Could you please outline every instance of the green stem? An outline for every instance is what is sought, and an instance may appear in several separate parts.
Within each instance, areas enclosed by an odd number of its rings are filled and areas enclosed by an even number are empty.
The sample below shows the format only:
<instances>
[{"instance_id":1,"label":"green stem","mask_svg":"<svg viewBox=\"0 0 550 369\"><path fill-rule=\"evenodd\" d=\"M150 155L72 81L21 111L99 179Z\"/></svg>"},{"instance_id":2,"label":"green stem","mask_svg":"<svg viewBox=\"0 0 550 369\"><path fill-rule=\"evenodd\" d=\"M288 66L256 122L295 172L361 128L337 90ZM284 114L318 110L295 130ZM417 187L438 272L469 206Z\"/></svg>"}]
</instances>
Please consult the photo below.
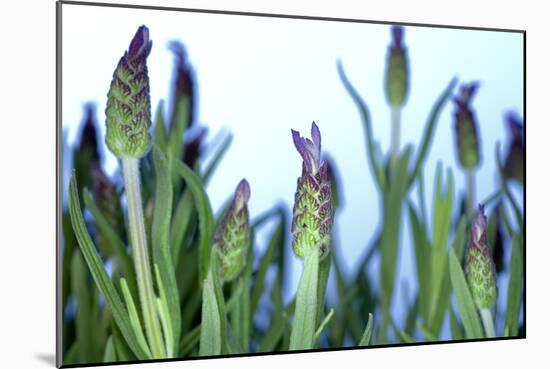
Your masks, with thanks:
<instances>
[{"instance_id":1,"label":"green stem","mask_svg":"<svg viewBox=\"0 0 550 369\"><path fill-rule=\"evenodd\" d=\"M392 169L394 169L397 158L399 149L400 133L400 115L401 109L400 107L392 106L391 111L392 130L391 135L391 161Z\"/></svg>"},{"instance_id":2,"label":"green stem","mask_svg":"<svg viewBox=\"0 0 550 369\"><path fill-rule=\"evenodd\" d=\"M144 221L143 208L141 194L141 186L139 172L139 159L135 158L122 158L122 166L127 199L129 227L132 251L136 273L139 296L145 328L146 335L154 358L162 358L166 356L156 309L156 298L153 288L152 276L149 259Z\"/></svg>"},{"instance_id":3,"label":"green stem","mask_svg":"<svg viewBox=\"0 0 550 369\"><path fill-rule=\"evenodd\" d=\"M474 204L475 200L474 196L475 196L474 192L475 186L475 180L474 173L473 169L469 169L466 171L467 187L467 196L466 209L466 213L468 216L471 215L474 210Z\"/></svg>"},{"instance_id":4,"label":"green stem","mask_svg":"<svg viewBox=\"0 0 550 369\"><path fill-rule=\"evenodd\" d=\"M319 251L317 247L314 247L304 255L304 268L300 280L296 297L295 316L290 339L289 350L301 350L314 348L314 336L316 329L317 297L317 289L319 270Z\"/></svg>"},{"instance_id":5,"label":"green stem","mask_svg":"<svg viewBox=\"0 0 550 369\"><path fill-rule=\"evenodd\" d=\"M490 309L486 308L482 308L481 310L480 308L480 316L481 314L482 321L486 335L486 338L492 338L496 337L495 331L492 314Z\"/></svg>"}]
</instances>

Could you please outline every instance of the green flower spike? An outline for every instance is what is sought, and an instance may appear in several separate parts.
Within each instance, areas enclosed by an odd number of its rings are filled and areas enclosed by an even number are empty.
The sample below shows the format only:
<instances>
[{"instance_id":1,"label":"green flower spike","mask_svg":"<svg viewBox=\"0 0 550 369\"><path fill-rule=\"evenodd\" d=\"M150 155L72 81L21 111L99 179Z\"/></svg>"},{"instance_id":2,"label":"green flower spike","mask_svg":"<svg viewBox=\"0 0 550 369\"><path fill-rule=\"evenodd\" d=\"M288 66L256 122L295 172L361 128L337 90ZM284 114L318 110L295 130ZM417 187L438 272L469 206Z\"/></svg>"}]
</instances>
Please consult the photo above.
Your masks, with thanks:
<instances>
[{"instance_id":1,"label":"green flower spike","mask_svg":"<svg viewBox=\"0 0 550 369\"><path fill-rule=\"evenodd\" d=\"M247 205L250 195L250 187L247 181L243 178L238 185L234 195L233 200L228 210L216 231L214 238L214 247L217 252L219 259L221 277L224 282L228 282L234 280L244 268L246 260L246 253L249 240L249 214Z\"/></svg>"},{"instance_id":2,"label":"green flower spike","mask_svg":"<svg viewBox=\"0 0 550 369\"><path fill-rule=\"evenodd\" d=\"M106 138L106 143L109 149L119 158L128 157L141 158L148 152L151 146L151 137L149 133L151 122L149 87L149 81L146 63L146 59L151 49L152 43L149 39L149 29L145 26L140 26L130 44L128 51L124 53L115 70L108 94L106 113L106 123L107 127Z\"/></svg>"},{"instance_id":3,"label":"green flower spike","mask_svg":"<svg viewBox=\"0 0 550 369\"><path fill-rule=\"evenodd\" d=\"M313 121L311 131L312 140L300 137L299 132L292 130L293 141L296 148L303 160L302 175L298 178L293 211L293 217L291 230L293 237L292 246L295 254L300 258L304 258L306 252L313 248L319 248L320 261L328 254L330 241L333 216L330 182L327 173L327 162L320 163L321 141L320 130Z\"/></svg>"},{"instance_id":4,"label":"green flower spike","mask_svg":"<svg viewBox=\"0 0 550 369\"><path fill-rule=\"evenodd\" d=\"M496 303L497 295L495 269L494 263L491 257L491 251L487 243L487 238L486 234L487 224L483 205L479 205L478 212L471 226L470 235L466 257L465 273L468 284L474 300L478 309L489 309Z\"/></svg>"},{"instance_id":5,"label":"green flower spike","mask_svg":"<svg viewBox=\"0 0 550 369\"><path fill-rule=\"evenodd\" d=\"M480 161L479 146L479 141L475 116L470 105L472 98L479 85L476 81L472 83L462 85L458 96L454 98L456 109L454 118L455 134L458 153L459 161L463 168L468 170L477 167Z\"/></svg>"},{"instance_id":6,"label":"green flower spike","mask_svg":"<svg viewBox=\"0 0 550 369\"><path fill-rule=\"evenodd\" d=\"M408 77L408 68L407 49L403 44L403 27L399 26L394 26L391 28L392 38L392 42L390 45L388 53L386 69L386 96L390 104L394 107L399 107L403 106L407 96L409 84Z\"/></svg>"}]
</instances>

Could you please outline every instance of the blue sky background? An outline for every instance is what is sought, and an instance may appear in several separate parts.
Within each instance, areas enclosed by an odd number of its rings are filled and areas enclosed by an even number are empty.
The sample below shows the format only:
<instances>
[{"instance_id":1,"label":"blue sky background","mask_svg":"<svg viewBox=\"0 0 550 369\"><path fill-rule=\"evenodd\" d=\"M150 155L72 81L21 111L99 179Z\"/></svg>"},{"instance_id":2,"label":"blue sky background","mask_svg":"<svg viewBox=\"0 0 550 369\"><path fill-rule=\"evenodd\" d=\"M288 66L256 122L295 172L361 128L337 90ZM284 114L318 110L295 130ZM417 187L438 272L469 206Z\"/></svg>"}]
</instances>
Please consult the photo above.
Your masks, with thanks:
<instances>
[{"instance_id":1,"label":"blue sky background","mask_svg":"<svg viewBox=\"0 0 550 369\"><path fill-rule=\"evenodd\" d=\"M84 102L96 102L99 123L104 122L106 95L114 68L138 26L145 23L149 28L153 46L148 62L153 112L161 99L169 101L174 58L167 46L172 39L184 42L198 82L197 118L200 124L208 126L210 141L218 132L231 132L234 136L233 144L207 189L214 209L219 209L241 178L246 177L251 186L250 212L254 217L281 201L292 207L296 182L301 170L301 159L292 144L290 128L309 135L310 122L316 121L321 129L323 151L330 154L337 166L345 204L335 223L340 238L346 267L353 268L380 224L380 202L366 160L362 126L357 110L341 84L336 69L336 60L341 60L350 79L369 105L375 137L386 152L390 141L390 112L385 100L383 85L386 54L390 38L389 25L315 21L63 5L63 98L62 125L67 142L70 146L79 132ZM461 82L480 81L481 85L473 103L479 123L482 163L476 174L476 198L481 200L496 190L497 180L494 159L495 142L507 143L507 137L503 116L508 111L523 112L523 34L513 33L417 27L406 27L405 37L410 63L410 94L402 114L401 145L419 143L427 117L435 100L455 75ZM457 165L452 126L453 105L448 102L442 113L424 171L428 205L433 197L433 181L436 165L439 161L454 172L457 201L464 186L464 178ZM409 284L409 302L416 285L413 248L407 220L403 221L398 269L396 302L402 302L402 280ZM300 261L292 257L294 271L288 297L293 296L298 281ZM107 172L114 173L117 167L115 157L105 149ZM379 273L372 273L373 282L377 281Z\"/></svg>"}]
</instances>

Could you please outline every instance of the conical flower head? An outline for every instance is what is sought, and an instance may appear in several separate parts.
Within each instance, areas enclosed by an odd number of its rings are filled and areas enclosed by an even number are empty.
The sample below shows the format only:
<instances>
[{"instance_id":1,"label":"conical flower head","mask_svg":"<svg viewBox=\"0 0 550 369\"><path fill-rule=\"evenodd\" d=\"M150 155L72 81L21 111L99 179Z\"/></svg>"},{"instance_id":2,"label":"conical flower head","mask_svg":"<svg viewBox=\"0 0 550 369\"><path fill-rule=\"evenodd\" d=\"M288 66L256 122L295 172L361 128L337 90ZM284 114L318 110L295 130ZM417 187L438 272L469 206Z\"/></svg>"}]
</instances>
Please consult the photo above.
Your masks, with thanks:
<instances>
[{"instance_id":1,"label":"conical flower head","mask_svg":"<svg viewBox=\"0 0 550 369\"><path fill-rule=\"evenodd\" d=\"M407 50L403 43L404 28L400 26L394 26L391 28L392 42L389 47L386 68L386 96L390 104L395 107L402 107L407 97L409 84L408 75L408 67Z\"/></svg>"},{"instance_id":2,"label":"conical flower head","mask_svg":"<svg viewBox=\"0 0 550 369\"><path fill-rule=\"evenodd\" d=\"M454 98L455 105L456 109L454 119L455 135L459 161L464 169L472 169L478 166L480 161L479 146L479 141L475 116L470 104L473 96L479 85L475 82L462 85L458 96Z\"/></svg>"},{"instance_id":3,"label":"conical flower head","mask_svg":"<svg viewBox=\"0 0 550 369\"><path fill-rule=\"evenodd\" d=\"M250 196L250 188L247 181L243 178L238 185L234 195L233 200L222 221L216 230L214 238L214 248L218 254L219 260L221 278L225 282L231 281L237 277L243 269L245 265L247 248L249 241L249 215L247 203Z\"/></svg>"},{"instance_id":4,"label":"conical flower head","mask_svg":"<svg viewBox=\"0 0 550 369\"><path fill-rule=\"evenodd\" d=\"M494 263L491 256L491 251L487 243L487 237L486 233L487 227L487 221L484 212L484 208L480 204L478 212L471 226L470 234L467 251L465 271L468 284L474 300L479 309L486 308L490 308L496 303L497 295L495 269Z\"/></svg>"},{"instance_id":5,"label":"conical flower head","mask_svg":"<svg viewBox=\"0 0 550 369\"><path fill-rule=\"evenodd\" d=\"M519 117L512 113L508 113L506 117L508 128L511 135L511 142L510 142L506 159L504 166L504 172L507 179L512 179L517 181L522 185L524 185L525 155L524 151L523 130L523 125Z\"/></svg>"},{"instance_id":6,"label":"conical flower head","mask_svg":"<svg viewBox=\"0 0 550 369\"><path fill-rule=\"evenodd\" d=\"M121 58L114 72L108 95L106 114L106 124L107 128L106 139L107 147L119 158L128 157L139 158L143 156L149 151L151 144L151 137L149 131L151 120L148 71L147 72L146 59L151 49L152 44L149 38L149 29L142 25L137 31L128 49Z\"/></svg>"},{"instance_id":7,"label":"conical flower head","mask_svg":"<svg viewBox=\"0 0 550 369\"><path fill-rule=\"evenodd\" d=\"M331 187L327 172L327 162L320 163L321 142L320 131L316 124L312 123L311 133L312 139L304 138L300 136L299 132L292 130L294 145L303 159L302 174L298 179L294 205L291 231L293 236L292 246L295 254L302 258L313 249L318 249L321 259L328 253L330 244L333 215L331 195Z\"/></svg>"}]
</instances>

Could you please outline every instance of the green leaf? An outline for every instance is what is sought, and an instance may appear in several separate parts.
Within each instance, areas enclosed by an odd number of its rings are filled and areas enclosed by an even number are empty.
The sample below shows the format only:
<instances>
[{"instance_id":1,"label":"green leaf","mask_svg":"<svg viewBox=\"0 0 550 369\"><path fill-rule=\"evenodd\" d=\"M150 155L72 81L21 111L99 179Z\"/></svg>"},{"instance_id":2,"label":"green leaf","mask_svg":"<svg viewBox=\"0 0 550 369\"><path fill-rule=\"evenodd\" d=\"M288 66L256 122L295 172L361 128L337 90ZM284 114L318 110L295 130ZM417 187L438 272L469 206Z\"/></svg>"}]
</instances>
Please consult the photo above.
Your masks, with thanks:
<instances>
[{"instance_id":1,"label":"green leaf","mask_svg":"<svg viewBox=\"0 0 550 369\"><path fill-rule=\"evenodd\" d=\"M273 352L277 348L277 344L280 342L283 337L287 324L286 320L283 314L279 314L276 318L272 320L270 327L265 335L261 338L259 352Z\"/></svg>"},{"instance_id":2,"label":"green leaf","mask_svg":"<svg viewBox=\"0 0 550 369\"><path fill-rule=\"evenodd\" d=\"M320 324L318 329L315 331L314 336L314 342L316 342L318 341L321 334L324 329L328 324L331 320L334 314L334 309L331 308L328 314L327 315Z\"/></svg>"},{"instance_id":3,"label":"green leaf","mask_svg":"<svg viewBox=\"0 0 550 369\"><path fill-rule=\"evenodd\" d=\"M519 207L511 193L508 187L508 184L505 178L504 172L504 168L502 164L502 159L501 161L499 150L500 146L497 142L495 149L495 153L499 175L501 183L501 188L504 194L509 201L512 207L513 212L516 219L517 226L521 229L522 235L524 230L523 218Z\"/></svg>"},{"instance_id":4,"label":"green leaf","mask_svg":"<svg viewBox=\"0 0 550 369\"><path fill-rule=\"evenodd\" d=\"M430 283L430 270L431 250L430 244L427 238L425 226L420 221L412 203L409 203L408 209L414 243L415 251L416 268L418 277L419 289L419 309L424 320L428 321L429 319Z\"/></svg>"},{"instance_id":5,"label":"green leaf","mask_svg":"<svg viewBox=\"0 0 550 369\"><path fill-rule=\"evenodd\" d=\"M447 242L452 219L452 208L454 196L454 189L452 173L448 169L447 176L446 190L442 190L442 167L439 162L437 169L436 176L436 188L434 196L433 229L430 277L431 284L430 315L429 321L432 321L433 317L436 313L437 303L440 297L443 282L447 266Z\"/></svg>"},{"instance_id":6,"label":"green leaf","mask_svg":"<svg viewBox=\"0 0 550 369\"><path fill-rule=\"evenodd\" d=\"M93 200L89 191L85 189L83 192L83 198L85 205L91 213L93 217L98 230L107 240L115 253L115 258L120 261L124 275L128 282L130 290L134 293L137 293L137 284L135 270L133 266L133 262L127 251L124 243L112 226Z\"/></svg>"},{"instance_id":7,"label":"green leaf","mask_svg":"<svg viewBox=\"0 0 550 369\"><path fill-rule=\"evenodd\" d=\"M127 282L125 278L120 278L121 289L128 311L132 328L140 346L147 355L152 356L144 335L142 326L134 300L128 286Z\"/></svg>"},{"instance_id":8,"label":"green leaf","mask_svg":"<svg viewBox=\"0 0 550 369\"><path fill-rule=\"evenodd\" d=\"M517 336L519 323L520 311L523 298L523 262L524 257L522 244L520 236L514 235L512 242L512 253L510 263L510 278L508 287L507 304L505 323L505 330L509 336Z\"/></svg>"},{"instance_id":9,"label":"green leaf","mask_svg":"<svg viewBox=\"0 0 550 369\"><path fill-rule=\"evenodd\" d=\"M166 137L166 128L164 118L164 101L160 99L155 116L154 127L154 143L163 151L165 151L167 146Z\"/></svg>"},{"instance_id":10,"label":"green leaf","mask_svg":"<svg viewBox=\"0 0 550 369\"><path fill-rule=\"evenodd\" d=\"M331 263L331 259L328 255L319 263L319 271L317 289L317 303L316 324L320 321L324 311L325 302L325 298L327 286L330 270Z\"/></svg>"},{"instance_id":11,"label":"green leaf","mask_svg":"<svg viewBox=\"0 0 550 369\"><path fill-rule=\"evenodd\" d=\"M209 272L203 286L203 297L201 319L202 324L201 329L199 352L200 356L220 355L222 352L222 342L221 323L220 318L214 285L214 279L212 271Z\"/></svg>"},{"instance_id":12,"label":"green leaf","mask_svg":"<svg viewBox=\"0 0 550 369\"><path fill-rule=\"evenodd\" d=\"M461 319L465 329L466 338L471 339L484 337L483 331L478 313L476 309L475 305L467 284L462 268L453 249L451 249L449 253L449 261L451 281Z\"/></svg>"},{"instance_id":13,"label":"green leaf","mask_svg":"<svg viewBox=\"0 0 550 369\"><path fill-rule=\"evenodd\" d=\"M383 171L378 170L381 164L376 162L375 145L373 137L370 115L367 105L348 79L345 73L341 62L339 60L337 65L339 76L344 86L359 110L364 128L365 142L368 155L368 159L371 170L376 180L376 183L380 189L384 189L383 183L385 182L383 178L382 179Z\"/></svg>"},{"instance_id":14,"label":"green leaf","mask_svg":"<svg viewBox=\"0 0 550 369\"><path fill-rule=\"evenodd\" d=\"M172 177L174 185L177 177L177 170L175 166L182 160L182 155L184 148L184 144L183 135L185 130L188 126L188 112L190 108L190 100L188 96L182 96L176 103L168 134L167 149L167 156L172 168Z\"/></svg>"},{"instance_id":15,"label":"green leaf","mask_svg":"<svg viewBox=\"0 0 550 369\"><path fill-rule=\"evenodd\" d=\"M114 320L120 329L123 336L132 350L139 359L144 360L150 358L140 347L132 330L128 314L105 269L97 253L96 249L88 232L80 209L80 205L77 192L77 183L73 172L69 189L69 206L72 224L76 236L83 255L99 290L105 297L106 302L111 310L113 315Z\"/></svg>"},{"instance_id":16,"label":"green leaf","mask_svg":"<svg viewBox=\"0 0 550 369\"><path fill-rule=\"evenodd\" d=\"M464 339L464 336L463 331L452 307L449 307L450 325L451 333L453 340L460 340Z\"/></svg>"},{"instance_id":17,"label":"green leaf","mask_svg":"<svg viewBox=\"0 0 550 369\"><path fill-rule=\"evenodd\" d=\"M183 337L180 347L180 353L179 357L186 357L196 346L199 342L201 334L201 326L199 325L193 329Z\"/></svg>"},{"instance_id":18,"label":"green leaf","mask_svg":"<svg viewBox=\"0 0 550 369\"><path fill-rule=\"evenodd\" d=\"M213 214L209 199L206 193L199 177L188 166L181 162L177 163L177 172L183 177L193 196L194 202L196 204L199 218L200 235L199 256L199 275L200 281L204 280L209 269L210 255L211 248L214 231L214 221Z\"/></svg>"},{"instance_id":19,"label":"green leaf","mask_svg":"<svg viewBox=\"0 0 550 369\"><path fill-rule=\"evenodd\" d=\"M172 202L173 194L168 161L160 149L156 145L153 149L153 156L156 178L155 201L151 237L152 245L153 263L158 265L159 275L157 282L160 291L164 291L164 296L161 295L169 316L166 323L170 325L169 330L173 336L169 338L172 345L169 351L176 352L181 330L181 316L179 300L179 294L176 281L175 266L171 256L170 239L170 225L172 210Z\"/></svg>"},{"instance_id":20,"label":"green leaf","mask_svg":"<svg viewBox=\"0 0 550 369\"><path fill-rule=\"evenodd\" d=\"M384 342L385 327L390 323L389 311L393 294L395 274L398 256L399 241L401 226L401 218L402 208L406 192L406 178L408 167L408 163L412 147L408 146L397 160L394 171L391 174L391 179L387 191L383 195L383 227L380 245L381 260L380 275L381 291L380 291L382 314L383 312L383 323L381 328L382 336L382 342Z\"/></svg>"},{"instance_id":21,"label":"green leaf","mask_svg":"<svg viewBox=\"0 0 550 369\"><path fill-rule=\"evenodd\" d=\"M232 134L228 134L218 149L218 150L212 159L209 164L205 169L201 177L204 183L207 184L211 178L214 172L218 166L228 150L232 142L233 138Z\"/></svg>"},{"instance_id":22,"label":"green leaf","mask_svg":"<svg viewBox=\"0 0 550 369\"><path fill-rule=\"evenodd\" d=\"M422 168L433 138L436 124L443 107L445 103L449 98L454 89L457 82L457 78L453 78L448 85L433 107L429 115L427 123L424 130L420 145L419 144L420 149L411 174L408 179L408 183L407 187L411 186L415 178L418 177Z\"/></svg>"},{"instance_id":23,"label":"green leaf","mask_svg":"<svg viewBox=\"0 0 550 369\"><path fill-rule=\"evenodd\" d=\"M96 360L93 339L94 328L97 322L92 310L92 297L93 289L88 284L88 271L80 253L77 251L73 253L71 263L71 281L73 293L76 301L75 323L76 339L79 343L77 355L78 361L82 363L92 362Z\"/></svg>"},{"instance_id":24,"label":"green leaf","mask_svg":"<svg viewBox=\"0 0 550 369\"><path fill-rule=\"evenodd\" d=\"M359 343L359 346L369 346L372 333L373 323L373 316L370 312L369 314L367 324L365 328L364 332Z\"/></svg>"},{"instance_id":25,"label":"green leaf","mask_svg":"<svg viewBox=\"0 0 550 369\"><path fill-rule=\"evenodd\" d=\"M110 335L105 346L105 348L103 358L103 362L107 362L111 363L117 361L117 358L112 335Z\"/></svg>"},{"instance_id":26,"label":"green leaf","mask_svg":"<svg viewBox=\"0 0 550 369\"><path fill-rule=\"evenodd\" d=\"M296 298L295 315L290 340L289 350L301 350L314 348L314 334L316 329L317 295L317 289L319 270L319 252L314 248L304 255L304 266L300 280Z\"/></svg>"},{"instance_id":27,"label":"green leaf","mask_svg":"<svg viewBox=\"0 0 550 369\"><path fill-rule=\"evenodd\" d=\"M251 296L250 292L254 255L254 233L252 229L249 241L246 264L242 273L234 283L235 289L237 293L236 300L236 308L231 312L233 330L237 343L236 347L240 348L244 352L248 352L252 319L251 310ZM234 352L238 354L242 352Z\"/></svg>"}]
</instances>

